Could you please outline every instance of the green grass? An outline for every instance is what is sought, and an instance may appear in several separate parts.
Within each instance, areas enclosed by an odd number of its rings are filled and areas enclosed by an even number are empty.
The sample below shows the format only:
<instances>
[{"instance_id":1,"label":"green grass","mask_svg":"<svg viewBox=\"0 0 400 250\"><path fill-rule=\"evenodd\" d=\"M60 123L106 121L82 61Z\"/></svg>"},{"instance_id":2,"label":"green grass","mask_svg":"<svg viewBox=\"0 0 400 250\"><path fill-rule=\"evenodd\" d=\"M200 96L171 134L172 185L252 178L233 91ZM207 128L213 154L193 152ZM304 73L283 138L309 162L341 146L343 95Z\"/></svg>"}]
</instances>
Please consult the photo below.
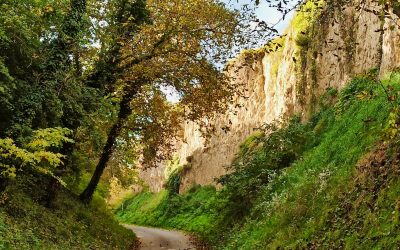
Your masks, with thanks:
<instances>
[{"instance_id":1,"label":"green grass","mask_svg":"<svg viewBox=\"0 0 400 250\"><path fill-rule=\"evenodd\" d=\"M231 237L229 248L234 249L250 249L254 247L261 247L267 245L272 248L284 246L306 247L315 234L321 229L321 218L325 217L332 207L326 204L336 204L336 193L343 183L350 183L357 162L362 156L373 148L381 137L384 123L388 115L390 106L386 101L386 97L378 87L373 86L374 82L362 78L354 80L351 84L342 94L342 103L338 103L336 110L329 109L321 113L317 126L322 123L326 123L326 132L321 135L322 139L318 146L304 154L303 158L295 163L269 185L265 189L259 199L258 206L254 208L253 216L243 229L236 231ZM376 91L377 96L370 100L359 100L353 97L348 100L345 98L347 93L351 91L351 87L367 84L367 87ZM344 105L343 112L335 115L334 111L340 110L340 105ZM259 220L258 212L268 216L263 220ZM374 118L373 122L367 124L363 121ZM329 122L325 120L335 118ZM359 91L352 94L352 96L356 95Z\"/></svg>"},{"instance_id":2,"label":"green grass","mask_svg":"<svg viewBox=\"0 0 400 250\"><path fill-rule=\"evenodd\" d=\"M156 227L172 228L184 230L189 232L193 232L204 237L208 236L212 226L220 217L216 210L219 203L223 203L217 193L214 187L206 186L208 187L195 188L183 195L170 196L166 190L159 193L144 192L124 202L124 205L119 207L116 213L118 219L123 222L140 225L148 225Z\"/></svg>"},{"instance_id":3,"label":"green grass","mask_svg":"<svg viewBox=\"0 0 400 250\"><path fill-rule=\"evenodd\" d=\"M232 218L236 208L230 199L231 192L224 190L218 192L210 187L201 187L183 195L171 196L165 191L160 194L143 193L133 197L124 211L118 210L117 217L125 222L156 226L177 228L197 233L218 249L269 249L284 248L295 249L304 248L391 249L400 244L400 226L399 222L400 206L400 158L397 154L399 148L398 143L383 141L388 115L392 108L381 86L369 76L355 78L339 95L336 105L321 102L322 110L311 119L308 125L314 132L317 137L317 143L298 157L296 161L269 182L264 185L243 218ZM393 74L391 78L384 81L384 85L390 90L390 94L396 94L400 89L400 74ZM373 160L382 154L385 160L375 164ZM245 157L251 152L242 152L238 157ZM245 145L253 144L253 139L247 139ZM261 151L263 147L253 147ZM370 155L378 155L370 160ZM326 96L320 99L326 102Z\"/></svg>"},{"instance_id":4,"label":"green grass","mask_svg":"<svg viewBox=\"0 0 400 250\"><path fill-rule=\"evenodd\" d=\"M127 249L135 242L135 236L131 231L124 228L116 221L113 215L106 207L103 199L96 199L89 205L85 205L80 202L77 196L66 190L61 190L51 208L44 207L41 202L35 198L22 191L25 187L21 187L17 183L9 186L6 191L0 199L0 249L115 249Z\"/></svg>"}]
</instances>

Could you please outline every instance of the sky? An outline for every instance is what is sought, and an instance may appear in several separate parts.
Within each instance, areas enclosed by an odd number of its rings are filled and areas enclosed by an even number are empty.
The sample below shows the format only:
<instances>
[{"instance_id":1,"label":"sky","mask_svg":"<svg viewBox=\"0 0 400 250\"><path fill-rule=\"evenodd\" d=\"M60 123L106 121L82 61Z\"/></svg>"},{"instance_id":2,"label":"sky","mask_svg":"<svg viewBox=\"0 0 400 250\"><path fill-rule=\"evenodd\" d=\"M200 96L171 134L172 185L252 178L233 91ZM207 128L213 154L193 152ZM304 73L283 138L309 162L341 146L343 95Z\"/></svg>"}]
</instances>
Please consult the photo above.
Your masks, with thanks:
<instances>
[{"instance_id":1,"label":"sky","mask_svg":"<svg viewBox=\"0 0 400 250\"><path fill-rule=\"evenodd\" d=\"M269 7L269 2L268 4L266 0L261 0L259 5L257 7L256 12L257 18L266 22L269 24L274 24L278 22L282 17L282 15L280 12L273 8ZM251 5L255 1L253 0L220 0L223 2L234 7L235 8L239 8L245 4L247 4ZM277 31L278 30L281 34L289 24L290 21L293 16L293 12L289 14L288 15L284 21L280 22L276 27Z\"/></svg>"}]
</instances>

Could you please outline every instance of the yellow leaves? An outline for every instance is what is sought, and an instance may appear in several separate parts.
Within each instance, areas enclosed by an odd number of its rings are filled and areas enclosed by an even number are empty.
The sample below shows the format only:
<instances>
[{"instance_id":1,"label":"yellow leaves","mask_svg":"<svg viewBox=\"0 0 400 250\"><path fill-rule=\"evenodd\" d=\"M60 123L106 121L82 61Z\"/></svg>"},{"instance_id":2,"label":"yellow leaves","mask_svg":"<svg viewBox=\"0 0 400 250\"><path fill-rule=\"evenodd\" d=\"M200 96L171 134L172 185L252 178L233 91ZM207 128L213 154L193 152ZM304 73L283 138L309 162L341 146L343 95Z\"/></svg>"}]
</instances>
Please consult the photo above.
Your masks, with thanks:
<instances>
[{"instance_id":1,"label":"yellow leaves","mask_svg":"<svg viewBox=\"0 0 400 250\"><path fill-rule=\"evenodd\" d=\"M50 13L54 12L54 10L53 6L49 5L46 5L48 6L44 7L43 12L46 13Z\"/></svg>"},{"instance_id":2,"label":"yellow leaves","mask_svg":"<svg viewBox=\"0 0 400 250\"><path fill-rule=\"evenodd\" d=\"M40 148L46 148L50 146L49 142L45 140L41 139L38 139L34 140L27 145L28 148L33 148L31 149Z\"/></svg>"},{"instance_id":3,"label":"yellow leaves","mask_svg":"<svg viewBox=\"0 0 400 250\"><path fill-rule=\"evenodd\" d=\"M16 176L16 168L13 166L12 166L5 164L0 163L0 175L6 177L11 178L15 178Z\"/></svg>"},{"instance_id":4,"label":"yellow leaves","mask_svg":"<svg viewBox=\"0 0 400 250\"><path fill-rule=\"evenodd\" d=\"M42 167L39 166L39 167L34 168L39 172L44 174L49 175L56 179L61 185L66 186L66 183L60 178L54 175L49 169Z\"/></svg>"},{"instance_id":5,"label":"yellow leaves","mask_svg":"<svg viewBox=\"0 0 400 250\"><path fill-rule=\"evenodd\" d=\"M7 138L5 139L0 139L0 153L2 152L1 149L4 148L8 148L12 146L13 144L13 140L11 138Z\"/></svg>"},{"instance_id":6,"label":"yellow leaves","mask_svg":"<svg viewBox=\"0 0 400 250\"><path fill-rule=\"evenodd\" d=\"M43 163L47 163L49 167L55 168L56 167L62 164L62 160L60 159L64 158L64 155L58 153L54 153L46 151L37 151L32 154L34 161L38 164Z\"/></svg>"},{"instance_id":7,"label":"yellow leaves","mask_svg":"<svg viewBox=\"0 0 400 250\"><path fill-rule=\"evenodd\" d=\"M362 100L367 98L368 96L368 92L367 91L363 91L361 92L356 95L357 99L358 99Z\"/></svg>"},{"instance_id":8,"label":"yellow leaves","mask_svg":"<svg viewBox=\"0 0 400 250\"><path fill-rule=\"evenodd\" d=\"M362 91L356 94L356 98L360 100L369 100L373 98L374 96L374 94L364 90L365 91Z\"/></svg>"},{"instance_id":9,"label":"yellow leaves","mask_svg":"<svg viewBox=\"0 0 400 250\"><path fill-rule=\"evenodd\" d=\"M398 114L397 116L399 110L398 109L394 109L389 115L388 119L387 124L384 131L386 137L391 140L397 137L400 131L399 126L399 119Z\"/></svg>"},{"instance_id":10,"label":"yellow leaves","mask_svg":"<svg viewBox=\"0 0 400 250\"><path fill-rule=\"evenodd\" d=\"M127 46L122 50L125 58L130 58L131 56L135 59L141 55L146 55L155 54L156 57L165 57L179 53L181 57L186 54L194 57L206 49L206 43L216 45L220 45L220 50L224 50L229 46L230 36L233 36L236 29L235 15L224 8L214 1L204 0L196 0L184 1L180 0L164 1L148 1L149 8L152 14L153 23L142 26L140 32L130 41L126 43Z\"/></svg>"},{"instance_id":11,"label":"yellow leaves","mask_svg":"<svg viewBox=\"0 0 400 250\"><path fill-rule=\"evenodd\" d=\"M135 139L140 146L141 161L147 167L154 166L158 160L167 158L172 151L173 143L179 130L181 129L182 117L182 111L176 106L170 103L166 99L165 94L156 88L148 86L144 86L138 97L133 100L131 105L135 111L128 122L128 127L137 128L142 128L139 132L141 134L136 133Z\"/></svg>"},{"instance_id":12,"label":"yellow leaves","mask_svg":"<svg viewBox=\"0 0 400 250\"><path fill-rule=\"evenodd\" d=\"M33 136L29 142L21 146L17 146L11 138L0 139L0 175L10 178L15 178L18 170L23 170L24 167L30 167L39 172L53 176L52 170L62 164L63 155L53 151L60 147L66 142L71 143L74 141L66 136L71 134L70 130L63 128L50 128L38 130L33 132Z\"/></svg>"},{"instance_id":13,"label":"yellow leaves","mask_svg":"<svg viewBox=\"0 0 400 250\"><path fill-rule=\"evenodd\" d=\"M171 152L176 137L180 130L183 118L197 121L202 125L208 126L208 122L202 122L205 116L207 121L212 118L216 112L223 112L228 108L227 104L239 90L234 84L228 84L228 77L214 65L219 62L230 56L237 32L239 32L237 14L228 10L215 0L148 0L147 4L152 18L152 23L142 25L135 36L122 38L118 41L121 46L121 60L119 66L123 70L123 74L115 89L120 96L132 86L141 86L140 93L136 94L131 102L133 113L128 122L127 128L135 128L130 134L140 145L140 154L148 165L154 164L155 158L161 159ZM160 91L170 88L177 92L180 98L179 103L172 105L166 101L165 96ZM130 26L122 22L121 26Z\"/></svg>"},{"instance_id":14,"label":"yellow leaves","mask_svg":"<svg viewBox=\"0 0 400 250\"><path fill-rule=\"evenodd\" d=\"M38 149L46 149L50 147L60 147L64 142L73 143L74 141L66 136L70 135L72 133L71 130L64 128L57 127L55 128L50 128L38 130L34 132L34 135L32 141L26 145L27 148L35 150Z\"/></svg>"}]
</instances>

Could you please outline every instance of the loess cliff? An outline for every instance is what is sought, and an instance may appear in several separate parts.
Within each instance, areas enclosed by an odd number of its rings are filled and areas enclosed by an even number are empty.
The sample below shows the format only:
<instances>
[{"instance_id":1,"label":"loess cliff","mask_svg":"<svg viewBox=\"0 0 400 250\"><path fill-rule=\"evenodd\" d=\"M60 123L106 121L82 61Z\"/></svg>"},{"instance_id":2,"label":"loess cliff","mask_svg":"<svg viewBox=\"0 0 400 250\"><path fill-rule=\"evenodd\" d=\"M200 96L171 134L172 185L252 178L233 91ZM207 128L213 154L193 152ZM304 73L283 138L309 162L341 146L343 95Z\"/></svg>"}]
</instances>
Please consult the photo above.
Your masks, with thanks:
<instances>
[{"instance_id":1,"label":"loess cliff","mask_svg":"<svg viewBox=\"0 0 400 250\"><path fill-rule=\"evenodd\" d=\"M206 145L195 123L188 122L183 125L182 139L178 142L176 155L179 159L181 165L185 165L181 181L180 192L184 192L194 185L215 184L215 178L226 173L225 167L231 163L239 149L239 144L260 126L286 116L297 114L306 120L316 108L317 98L330 88L341 89L349 79L355 75L367 72L374 68L380 70L381 75L394 70L400 66L400 43L399 18L389 7L384 18L377 14L383 11L374 0L345 0L323 4L321 10L312 6L306 6L309 10L298 13L284 35L260 49L242 53L228 68L227 72L236 81L240 81L245 90L245 98L238 99L229 112L218 117L215 122L217 129ZM149 169L141 172L141 177L149 186L151 191L157 192L161 190L165 179L165 164L161 164L158 168Z\"/></svg>"}]
</instances>

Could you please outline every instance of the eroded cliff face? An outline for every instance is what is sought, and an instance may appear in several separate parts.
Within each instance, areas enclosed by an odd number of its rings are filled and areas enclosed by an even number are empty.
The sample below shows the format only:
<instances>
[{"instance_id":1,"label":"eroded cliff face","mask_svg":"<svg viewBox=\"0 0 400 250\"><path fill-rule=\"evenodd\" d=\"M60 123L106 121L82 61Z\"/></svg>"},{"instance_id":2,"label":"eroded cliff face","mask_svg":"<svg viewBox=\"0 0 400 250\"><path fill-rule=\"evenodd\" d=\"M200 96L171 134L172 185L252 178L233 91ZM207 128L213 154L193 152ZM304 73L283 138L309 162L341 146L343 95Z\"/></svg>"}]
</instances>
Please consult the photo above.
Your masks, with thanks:
<instances>
[{"instance_id":1,"label":"eroded cliff face","mask_svg":"<svg viewBox=\"0 0 400 250\"><path fill-rule=\"evenodd\" d=\"M217 129L207 145L197 129L197 125L190 122L183 125L183 138L178 144L177 154L182 165L187 165L182 176L181 192L185 191L193 185L198 184L202 185L215 184L215 178L226 173L225 167L231 163L238 151L240 143L247 137L253 133L256 128L286 116L297 114L306 119L316 108L318 98L329 88L341 89L352 76L369 71L374 68L379 69L382 75L395 69L400 66L400 44L399 17L388 7L385 19L381 17L382 8L373 0L360 1L335 1L336 4L328 4L314 23L309 25L305 28L294 25L287 30L287 35L283 38L282 47L278 51L271 53L262 50L252 53L244 53L235 61L228 72L247 89L245 98L240 98L232 106L232 111L220 116L215 122ZM141 176L149 184L151 191L159 191L165 178L164 170L165 166L160 167L142 172ZM302 43L298 41L300 32L306 32L307 36ZM229 130L225 129L228 124Z\"/></svg>"}]
</instances>

